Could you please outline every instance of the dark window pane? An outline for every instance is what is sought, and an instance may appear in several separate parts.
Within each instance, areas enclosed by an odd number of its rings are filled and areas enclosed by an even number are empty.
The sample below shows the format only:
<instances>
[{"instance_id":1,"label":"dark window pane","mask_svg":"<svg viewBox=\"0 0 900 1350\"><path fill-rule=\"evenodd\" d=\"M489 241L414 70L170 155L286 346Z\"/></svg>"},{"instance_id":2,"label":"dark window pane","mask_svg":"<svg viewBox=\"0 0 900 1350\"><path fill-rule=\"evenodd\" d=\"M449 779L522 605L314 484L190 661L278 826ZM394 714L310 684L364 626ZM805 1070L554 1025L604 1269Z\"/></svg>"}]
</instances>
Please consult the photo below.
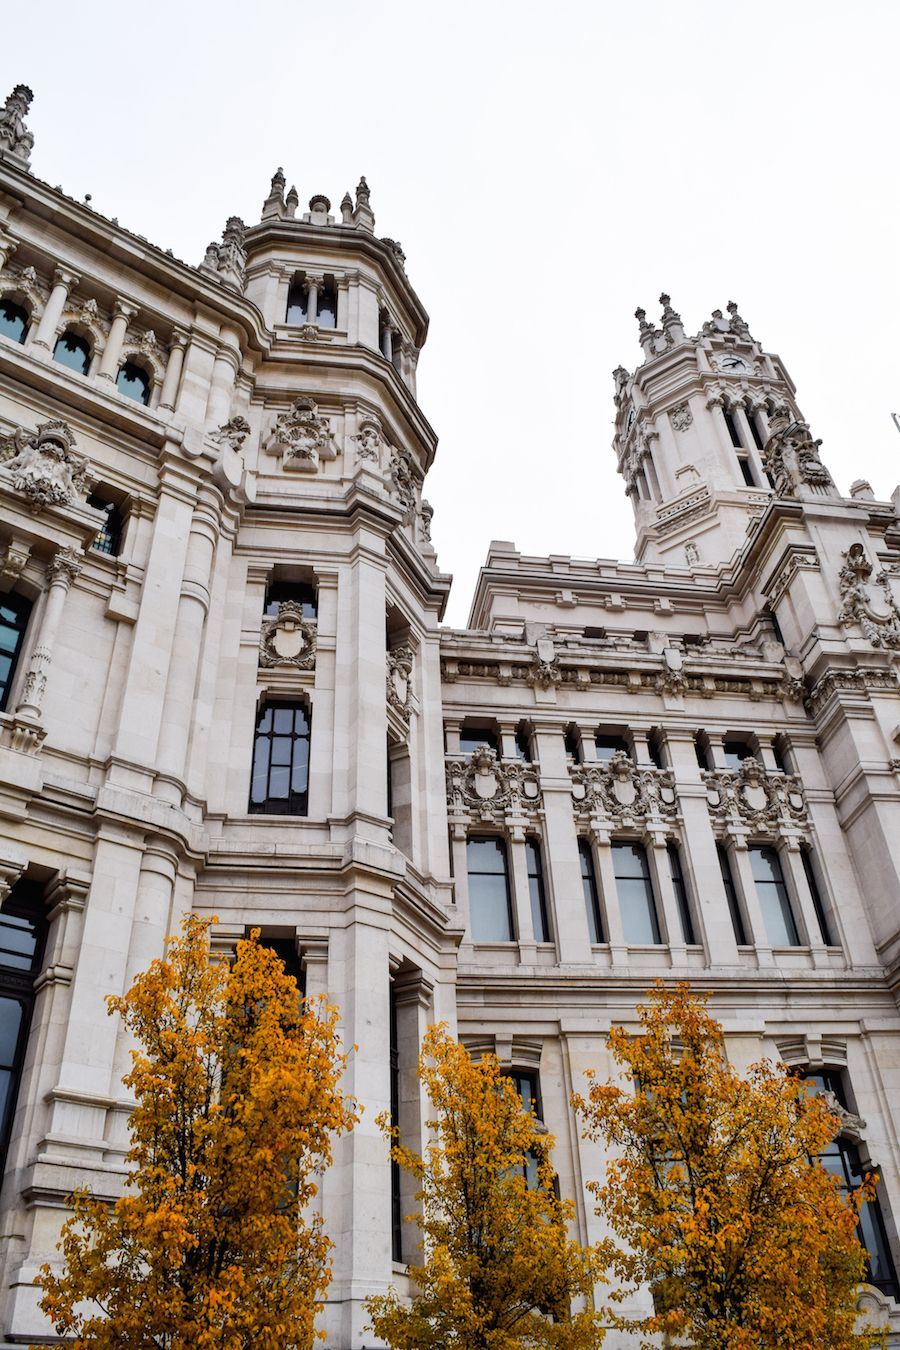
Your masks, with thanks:
<instances>
[{"instance_id":1,"label":"dark window pane","mask_svg":"<svg viewBox=\"0 0 900 1350\"><path fill-rule=\"evenodd\" d=\"M274 582L267 588L264 611L265 617L276 617L282 603L291 602L301 605L304 619L314 620L317 618L317 599L314 587L306 583Z\"/></svg>"},{"instance_id":2,"label":"dark window pane","mask_svg":"<svg viewBox=\"0 0 900 1350\"><path fill-rule=\"evenodd\" d=\"M517 757L523 762L532 763L531 739L529 733L524 728L520 727L516 731L515 736Z\"/></svg>"},{"instance_id":3,"label":"dark window pane","mask_svg":"<svg viewBox=\"0 0 900 1350\"><path fill-rule=\"evenodd\" d=\"M484 728L463 727L460 732L460 749L462 753L469 754L482 746L486 746L492 749L499 755L499 744L495 730Z\"/></svg>"},{"instance_id":4,"label":"dark window pane","mask_svg":"<svg viewBox=\"0 0 900 1350\"><path fill-rule=\"evenodd\" d=\"M23 596L13 595L8 597L0 609L0 651L7 653L0 660L0 710L5 709L15 668L31 609L31 603Z\"/></svg>"},{"instance_id":5,"label":"dark window pane","mask_svg":"<svg viewBox=\"0 0 900 1350\"><path fill-rule=\"evenodd\" d=\"M723 745L724 755L728 768L732 770L739 770L742 762L752 754L751 749L745 742L737 740L724 740Z\"/></svg>"},{"instance_id":6,"label":"dark window pane","mask_svg":"<svg viewBox=\"0 0 900 1350\"><path fill-rule=\"evenodd\" d=\"M77 334L70 332L66 332L60 337L55 346L53 356L55 361L81 374L87 374L89 368L91 356L91 348L86 339Z\"/></svg>"},{"instance_id":7,"label":"dark window pane","mask_svg":"<svg viewBox=\"0 0 900 1350\"><path fill-rule=\"evenodd\" d=\"M688 900L686 886L682 872L679 848L674 843L668 843L667 848L671 877L685 944L692 945L696 942Z\"/></svg>"},{"instance_id":8,"label":"dark window pane","mask_svg":"<svg viewBox=\"0 0 900 1350\"><path fill-rule=\"evenodd\" d=\"M822 940L827 945L834 945L834 941L829 928L827 917L815 874L814 866L808 849L804 847L801 851L802 862L808 884L814 909Z\"/></svg>"},{"instance_id":9,"label":"dark window pane","mask_svg":"<svg viewBox=\"0 0 900 1350\"><path fill-rule=\"evenodd\" d=\"M738 903L729 858L723 845L717 843L717 853L729 911L737 945L747 945L746 936L742 917Z\"/></svg>"},{"instance_id":10,"label":"dark window pane","mask_svg":"<svg viewBox=\"0 0 900 1350\"><path fill-rule=\"evenodd\" d=\"M584 896L591 944L604 942L598 894L590 843L585 839L579 839L578 843Z\"/></svg>"},{"instance_id":11,"label":"dark window pane","mask_svg":"<svg viewBox=\"0 0 900 1350\"><path fill-rule=\"evenodd\" d=\"M727 410L723 409L723 416L728 430L732 445L737 448L742 448L742 445L737 424L733 414Z\"/></svg>"},{"instance_id":12,"label":"dark window pane","mask_svg":"<svg viewBox=\"0 0 900 1350\"><path fill-rule=\"evenodd\" d=\"M622 737L599 734L594 738L598 761L609 761L615 752L621 752L630 755L629 743Z\"/></svg>"},{"instance_id":13,"label":"dark window pane","mask_svg":"<svg viewBox=\"0 0 900 1350\"><path fill-rule=\"evenodd\" d=\"M8 300L0 300L0 334L19 344L24 343L27 332L29 317L28 313L23 307Z\"/></svg>"},{"instance_id":14,"label":"dark window pane","mask_svg":"<svg viewBox=\"0 0 900 1350\"><path fill-rule=\"evenodd\" d=\"M249 808L251 812L291 815L306 815L308 808L308 780L310 723L307 711L303 705L275 704L261 709L257 723Z\"/></svg>"},{"instance_id":15,"label":"dark window pane","mask_svg":"<svg viewBox=\"0 0 900 1350\"><path fill-rule=\"evenodd\" d=\"M753 487L757 486L750 459L746 456L738 456L738 461L744 483L749 487Z\"/></svg>"},{"instance_id":16,"label":"dark window pane","mask_svg":"<svg viewBox=\"0 0 900 1350\"><path fill-rule=\"evenodd\" d=\"M44 907L40 887L24 879L13 887L0 912L0 1173L3 1169L18 1087L20 1068L34 1000L33 978L41 968L45 931Z\"/></svg>"},{"instance_id":17,"label":"dark window pane","mask_svg":"<svg viewBox=\"0 0 900 1350\"><path fill-rule=\"evenodd\" d=\"M304 282L295 281L290 285L286 314L286 323L294 325L301 325L305 323L307 318L306 289Z\"/></svg>"},{"instance_id":18,"label":"dark window pane","mask_svg":"<svg viewBox=\"0 0 900 1350\"><path fill-rule=\"evenodd\" d=\"M319 293L318 304L318 327L332 329L336 327L337 304L337 296L333 286L326 284Z\"/></svg>"},{"instance_id":19,"label":"dark window pane","mask_svg":"<svg viewBox=\"0 0 900 1350\"><path fill-rule=\"evenodd\" d=\"M540 847L534 840L526 840L526 854L532 917L535 939L539 942L547 942L551 940L547 910Z\"/></svg>"},{"instance_id":20,"label":"dark window pane","mask_svg":"<svg viewBox=\"0 0 900 1350\"><path fill-rule=\"evenodd\" d=\"M512 921L507 873L505 844L501 839L477 838L467 842L467 859L472 937L476 941L510 941L513 937Z\"/></svg>"},{"instance_id":21,"label":"dark window pane","mask_svg":"<svg viewBox=\"0 0 900 1350\"><path fill-rule=\"evenodd\" d=\"M87 499L87 505L104 512L107 518L91 544L92 549L110 556L118 556L121 546L124 518L117 507L97 494L92 493Z\"/></svg>"},{"instance_id":22,"label":"dark window pane","mask_svg":"<svg viewBox=\"0 0 900 1350\"><path fill-rule=\"evenodd\" d=\"M150 377L141 367L132 362L125 362L118 372L116 383L117 390L125 396L145 405L149 404L151 389Z\"/></svg>"},{"instance_id":23,"label":"dark window pane","mask_svg":"<svg viewBox=\"0 0 900 1350\"><path fill-rule=\"evenodd\" d=\"M778 856L774 848L755 846L749 849L752 869L768 938L772 946L798 946L800 942Z\"/></svg>"},{"instance_id":24,"label":"dark window pane","mask_svg":"<svg viewBox=\"0 0 900 1350\"><path fill-rule=\"evenodd\" d=\"M760 432L757 415L748 411L747 417L754 443L757 449L762 450L764 446L763 440Z\"/></svg>"},{"instance_id":25,"label":"dark window pane","mask_svg":"<svg viewBox=\"0 0 900 1350\"><path fill-rule=\"evenodd\" d=\"M24 1011L21 1003L15 999L4 997L0 999L0 1066L9 1070L14 1064L19 1035Z\"/></svg>"}]
</instances>

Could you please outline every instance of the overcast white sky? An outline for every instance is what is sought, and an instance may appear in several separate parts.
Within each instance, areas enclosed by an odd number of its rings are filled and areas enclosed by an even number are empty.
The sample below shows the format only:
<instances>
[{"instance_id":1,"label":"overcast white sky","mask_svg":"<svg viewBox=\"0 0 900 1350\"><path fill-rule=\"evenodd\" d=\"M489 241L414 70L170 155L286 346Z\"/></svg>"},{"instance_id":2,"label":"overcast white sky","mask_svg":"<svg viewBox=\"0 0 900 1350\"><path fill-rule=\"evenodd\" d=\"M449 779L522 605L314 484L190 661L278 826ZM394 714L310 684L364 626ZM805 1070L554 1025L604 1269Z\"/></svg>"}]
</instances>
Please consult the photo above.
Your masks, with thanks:
<instances>
[{"instance_id":1,"label":"overcast white sky","mask_svg":"<svg viewBox=\"0 0 900 1350\"><path fill-rule=\"evenodd\" d=\"M515 1L273 0L135 4L33 0L4 10L0 51L4 95L18 80L32 85L35 172L180 256L196 264L231 213L255 223L276 164L306 200L320 190L335 202L366 173L379 232L403 241L409 275L431 316L431 334L419 366L419 401L441 438L437 462L427 481L441 566L456 575L448 620L465 624L475 577L491 538L512 538L523 552L631 557L632 517L611 452L612 368L637 364L636 304L656 320L660 290L668 290L689 331L733 297L763 345L782 354L797 384L800 403L842 491L862 475L886 498L900 479L900 437L889 417L898 407L898 64L900 9L896 1L718 0Z\"/></svg>"}]
</instances>

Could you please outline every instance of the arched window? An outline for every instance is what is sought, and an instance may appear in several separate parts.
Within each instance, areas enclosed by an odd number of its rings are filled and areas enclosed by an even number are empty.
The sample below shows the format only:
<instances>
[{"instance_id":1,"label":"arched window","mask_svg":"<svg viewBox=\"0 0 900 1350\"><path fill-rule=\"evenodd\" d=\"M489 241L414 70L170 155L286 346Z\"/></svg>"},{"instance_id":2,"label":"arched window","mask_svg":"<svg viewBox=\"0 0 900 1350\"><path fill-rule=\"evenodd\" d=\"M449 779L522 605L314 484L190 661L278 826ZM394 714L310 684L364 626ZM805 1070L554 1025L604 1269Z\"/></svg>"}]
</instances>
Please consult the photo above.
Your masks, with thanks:
<instances>
[{"instance_id":1,"label":"arched window","mask_svg":"<svg viewBox=\"0 0 900 1350\"><path fill-rule=\"evenodd\" d=\"M307 322L307 291L305 281L299 277L295 277L292 281L289 288L285 322L292 325L301 325Z\"/></svg>"},{"instance_id":2,"label":"arched window","mask_svg":"<svg viewBox=\"0 0 900 1350\"><path fill-rule=\"evenodd\" d=\"M251 813L305 816L308 812L309 755L311 725L309 712L305 703L267 703L261 707L256 728L249 809Z\"/></svg>"},{"instance_id":3,"label":"arched window","mask_svg":"<svg viewBox=\"0 0 900 1350\"><path fill-rule=\"evenodd\" d=\"M124 515L120 508L99 493L93 493L88 496L86 505L106 513L106 520L91 544L91 549L113 557L118 556L121 550L125 519Z\"/></svg>"},{"instance_id":4,"label":"arched window","mask_svg":"<svg viewBox=\"0 0 900 1350\"><path fill-rule=\"evenodd\" d=\"M15 593L0 597L0 711L6 709L10 689L31 609L31 602L25 597Z\"/></svg>"},{"instance_id":5,"label":"arched window","mask_svg":"<svg viewBox=\"0 0 900 1350\"><path fill-rule=\"evenodd\" d=\"M116 386L119 393L146 406L150 403L151 381L149 376L143 368L134 362L126 360L117 373Z\"/></svg>"},{"instance_id":6,"label":"arched window","mask_svg":"<svg viewBox=\"0 0 900 1350\"><path fill-rule=\"evenodd\" d=\"M63 365L83 375L87 374L90 365L91 355L91 346L87 339L72 331L65 331L58 340L54 348L53 359Z\"/></svg>"},{"instance_id":7,"label":"arched window","mask_svg":"<svg viewBox=\"0 0 900 1350\"><path fill-rule=\"evenodd\" d=\"M467 864L471 931L474 942L508 942L514 939L508 876L506 842L500 837L474 837L467 840Z\"/></svg>"},{"instance_id":8,"label":"arched window","mask_svg":"<svg viewBox=\"0 0 900 1350\"><path fill-rule=\"evenodd\" d=\"M24 342L27 334L30 316L24 307L8 299L0 299L0 334L12 341L20 344Z\"/></svg>"},{"instance_id":9,"label":"arched window","mask_svg":"<svg viewBox=\"0 0 900 1350\"><path fill-rule=\"evenodd\" d=\"M11 891L0 912L0 1169L4 1168L34 1002L34 982L41 969L45 936L44 910L40 895L32 882L19 882Z\"/></svg>"}]
</instances>

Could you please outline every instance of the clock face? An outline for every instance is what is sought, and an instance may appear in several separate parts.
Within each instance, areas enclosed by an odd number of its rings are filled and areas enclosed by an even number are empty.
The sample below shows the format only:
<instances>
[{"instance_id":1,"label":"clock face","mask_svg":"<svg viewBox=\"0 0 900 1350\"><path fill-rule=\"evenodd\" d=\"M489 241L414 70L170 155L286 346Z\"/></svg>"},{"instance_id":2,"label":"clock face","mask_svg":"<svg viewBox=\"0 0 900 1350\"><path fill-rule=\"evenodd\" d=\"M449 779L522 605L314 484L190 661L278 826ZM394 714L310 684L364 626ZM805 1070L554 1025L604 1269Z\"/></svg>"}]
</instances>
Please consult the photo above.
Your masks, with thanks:
<instances>
[{"instance_id":1,"label":"clock face","mask_svg":"<svg viewBox=\"0 0 900 1350\"><path fill-rule=\"evenodd\" d=\"M731 352L715 356L716 368L725 373L736 374L749 374L752 368L750 362L743 357Z\"/></svg>"}]
</instances>

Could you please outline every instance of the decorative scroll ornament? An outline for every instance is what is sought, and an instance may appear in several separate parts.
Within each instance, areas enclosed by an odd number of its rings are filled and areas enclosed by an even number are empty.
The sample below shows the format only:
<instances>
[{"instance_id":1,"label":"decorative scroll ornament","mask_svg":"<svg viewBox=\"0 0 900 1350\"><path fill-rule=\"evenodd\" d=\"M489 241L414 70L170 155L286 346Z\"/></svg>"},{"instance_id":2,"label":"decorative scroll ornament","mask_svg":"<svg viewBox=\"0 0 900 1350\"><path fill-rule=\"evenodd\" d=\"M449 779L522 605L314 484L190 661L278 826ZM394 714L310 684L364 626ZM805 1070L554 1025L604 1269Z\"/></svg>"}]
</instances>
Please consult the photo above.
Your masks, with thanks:
<instances>
[{"instance_id":1,"label":"decorative scroll ornament","mask_svg":"<svg viewBox=\"0 0 900 1350\"><path fill-rule=\"evenodd\" d=\"M304 618L301 605L293 601L287 601L280 604L277 615L264 621L261 630L259 652L259 664L264 667L288 666L298 670L310 670L315 667L316 657L317 631L315 623Z\"/></svg>"},{"instance_id":2,"label":"decorative scroll ornament","mask_svg":"<svg viewBox=\"0 0 900 1350\"><path fill-rule=\"evenodd\" d=\"M693 421L693 415L690 406L685 400L674 406L671 411L671 422L675 430L682 432L688 429L691 425Z\"/></svg>"},{"instance_id":3,"label":"decorative scroll ornament","mask_svg":"<svg viewBox=\"0 0 900 1350\"><path fill-rule=\"evenodd\" d=\"M241 452L244 442L251 433L251 428L246 419L241 416L235 416L210 434L210 439L219 444L228 446L237 453Z\"/></svg>"},{"instance_id":4,"label":"decorative scroll ornament","mask_svg":"<svg viewBox=\"0 0 900 1350\"><path fill-rule=\"evenodd\" d=\"M739 771L722 771L704 772L703 776L707 789L707 800L711 815L723 821L731 819L747 822L754 828L772 830L783 824L806 821L806 807L799 777L786 774L769 774L753 755L742 760Z\"/></svg>"},{"instance_id":5,"label":"decorative scroll ornament","mask_svg":"<svg viewBox=\"0 0 900 1350\"><path fill-rule=\"evenodd\" d=\"M454 814L471 816L482 821L501 820L506 813L526 814L535 810L541 799L541 792L537 774L532 766L518 762L499 762L495 751L487 746L477 747L469 759L448 761L446 768L447 796L448 809Z\"/></svg>"},{"instance_id":6,"label":"decorative scroll ornament","mask_svg":"<svg viewBox=\"0 0 900 1350\"><path fill-rule=\"evenodd\" d=\"M774 481L777 495L784 497L794 497L798 486L806 485L823 494L835 492L834 482L819 457L820 440L814 440L806 423L792 418L787 410L781 410L773 419L770 426L770 436L763 451L764 465Z\"/></svg>"},{"instance_id":7,"label":"decorative scroll ornament","mask_svg":"<svg viewBox=\"0 0 900 1350\"><path fill-rule=\"evenodd\" d=\"M246 278L245 226L240 217L229 217L223 232L221 242L212 241L207 248L199 270L217 277L226 285L240 292L244 290Z\"/></svg>"},{"instance_id":8,"label":"decorative scroll ornament","mask_svg":"<svg viewBox=\"0 0 900 1350\"><path fill-rule=\"evenodd\" d=\"M6 100L0 115L0 156L5 155L20 162L23 167L28 167L30 154L34 144L34 135L26 128L24 120L29 110L34 95L28 86L21 84L16 86Z\"/></svg>"},{"instance_id":9,"label":"decorative scroll ornament","mask_svg":"<svg viewBox=\"0 0 900 1350\"><path fill-rule=\"evenodd\" d=\"M323 459L334 460L337 453L332 430L327 418L319 414L317 404L311 398L303 396L296 399L289 410L277 418L272 432L264 447L268 452L283 455L283 468L296 472L316 473Z\"/></svg>"},{"instance_id":10,"label":"decorative scroll ornament","mask_svg":"<svg viewBox=\"0 0 900 1350\"><path fill-rule=\"evenodd\" d=\"M41 424L33 433L18 427L0 448L0 460L6 461L4 466L11 478L13 487L28 498L32 512L36 513L44 507L70 504L77 497L86 495L89 484L89 464L87 458L74 452L75 436L66 422L55 419Z\"/></svg>"},{"instance_id":11,"label":"decorative scroll ornament","mask_svg":"<svg viewBox=\"0 0 900 1350\"><path fill-rule=\"evenodd\" d=\"M414 661L414 653L412 648L407 642L387 651L386 666L386 690L388 707L397 714L404 726L408 726L411 712L411 679Z\"/></svg>"},{"instance_id":12,"label":"decorative scroll ornament","mask_svg":"<svg viewBox=\"0 0 900 1350\"><path fill-rule=\"evenodd\" d=\"M892 593L887 572L883 570L876 575L875 584L881 590L883 599L872 598L868 584L874 568L867 557L862 544L857 542L841 555L846 559L839 573L839 587L843 604L838 615L838 622L842 627L858 626L866 638L874 647L893 648L900 647L900 614Z\"/></svg>"},{"instance_id":13,"label":"decorative scroll ornament","mask_svg":"<svg viewBox=\"0 0 900 1350\"><path fill-rule=\"evenodd\" d=\"M404 523L409 523L415 514L421 481L416 464L411 454L404 449L393 448L391 452L389 473L392 489L404 511Z\"/></svg>"},{"instance_id":14,"label":"decorative scroll ornament","mask_svg":"<svg viewBox=\"0 0 900 1350\"><path fill-rule=\"evenodd\" d=\"M622 823L654 817L671 818L676 814L676 794L673 774L666 770L638 768L627 754L616 750L606 763L570 765L573 799L580 814L600 815Z\"/></svg>"}]
</instances>

